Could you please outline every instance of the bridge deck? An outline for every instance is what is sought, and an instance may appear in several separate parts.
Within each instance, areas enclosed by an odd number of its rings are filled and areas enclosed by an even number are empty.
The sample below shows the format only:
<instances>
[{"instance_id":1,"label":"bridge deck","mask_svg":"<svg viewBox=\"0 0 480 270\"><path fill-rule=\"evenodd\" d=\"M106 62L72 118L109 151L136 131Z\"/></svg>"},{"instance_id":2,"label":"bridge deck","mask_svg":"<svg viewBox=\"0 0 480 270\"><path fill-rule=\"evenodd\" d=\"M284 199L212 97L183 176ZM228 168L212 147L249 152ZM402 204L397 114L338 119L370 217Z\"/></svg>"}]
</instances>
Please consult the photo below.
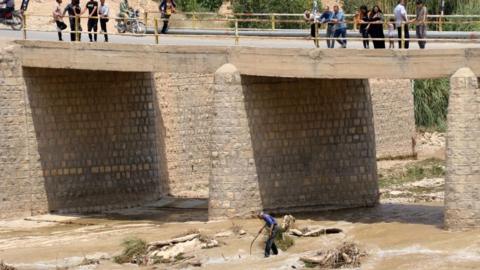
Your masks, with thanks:
<instances>
[{"instance_id":1,"label":"bridge deck","mask_svg":"<svg viewBox=\"0 0 480 270\"><path fill-rule=\"evenodd\" d=\"M91 43L65 43L45 41L16 41L21 47L23 65L29 67L77 69L152 72L158 71L165 72L189 72L212 73L225 63L231 63L237 67L241 73L246 75L309 78L403 78L408 79L425 78L448 77L461 67L470 67L476 74L480 74L480 48L462 48L418 50L385 50L339 49L275 48L240 46L200 46L178 45L146 45Z\"/></svg>"}]
</instances>

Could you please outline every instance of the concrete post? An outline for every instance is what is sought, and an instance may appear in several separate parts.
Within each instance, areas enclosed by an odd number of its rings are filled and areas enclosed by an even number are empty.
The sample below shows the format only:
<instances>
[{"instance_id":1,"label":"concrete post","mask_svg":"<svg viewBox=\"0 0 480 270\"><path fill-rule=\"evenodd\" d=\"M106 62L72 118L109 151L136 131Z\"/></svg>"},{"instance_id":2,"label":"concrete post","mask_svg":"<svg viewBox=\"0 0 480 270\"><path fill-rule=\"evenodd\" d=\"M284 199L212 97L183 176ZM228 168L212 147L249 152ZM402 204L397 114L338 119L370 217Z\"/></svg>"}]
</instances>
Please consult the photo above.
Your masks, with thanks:
<instances>
[{"instance_id":1,"label":"concrete post","mask_svg":"<svg viewBox=\"0 0 480 270\"><path fill-rule=\"evenodd\" d=\"M480 227L480 94L478 86L478 80L474 73L468 68L460 68L451 78L451 89L449 101L448 116L447 147L447 171L445 189L445 224L446 228L456 230Z\"/></svg>"},{"instance_id":2,"label":"concrete post","mask_svg":"<svg viewBox=\"0 0 480 270\"><path fill-rule=\"evenodd\" d=\"M214 109L212 133L212 171L209 186L209 219L216 219L228 218L238 216L248 216L262 208L258 184L258 178L255 165L251 140L240 74L234 65L226 64L216 71L214 78L214 98L213 105Z\"/></svg>"}]
</instances>

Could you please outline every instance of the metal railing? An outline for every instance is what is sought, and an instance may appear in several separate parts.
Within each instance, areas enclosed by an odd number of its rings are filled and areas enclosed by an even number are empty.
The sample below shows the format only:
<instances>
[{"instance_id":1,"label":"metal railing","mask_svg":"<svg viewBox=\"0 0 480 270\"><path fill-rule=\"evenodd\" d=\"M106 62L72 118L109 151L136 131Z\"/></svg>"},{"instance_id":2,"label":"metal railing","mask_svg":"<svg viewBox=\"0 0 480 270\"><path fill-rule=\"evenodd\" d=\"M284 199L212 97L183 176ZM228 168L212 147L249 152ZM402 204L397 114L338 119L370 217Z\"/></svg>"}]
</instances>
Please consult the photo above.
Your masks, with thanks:
<instances>
[{"instance_id":1,"label":"metal railing","mask_svg":"<svg viewBox=\"0 0 480 270\"><path fill-rule=\"evenodd\" d=\"M149 27L153 28L153 33L140 34L128 33L94 33L97 34L119 35L126 36L150 36L154 38L154 43L159 45L160 35L158 30L161 22L166 21L170 23L178 21L185 21L194 23L205 22L216 22L223 23L225 27L217 28L212 28L218 30L227 30L220 36L233 36L236 45L240 44L240 38L244 30L253 31L278 31L275 26L276 23L285 23L303 25L311 25L303 19L303 14L236 14L237 15L245 16L247 18L239 18L230 16L226 16L219 18L205 18L193 17L193 15L198 14L217 15L214 13L183 13L181 14L191 15L191 18L180 18L173 16L169 19L160 18L159 12L146 12L141 20L147 28ZM396 38L384 37L386 38L369 38L369 40L375 41L379 40L400 42L404 48L406 42L410 41L414 42L418 41L439 42L476 43L480 42L480 38L474 36L468 39L436 38L421 39L413 38L407 38L404 34L400 37ZM28 31L55 32L54 30L50 31L35 29L29 25L29 21L30 17L50 18L53 27L54 23L51 19L51 15L37 15L25 13L24 16L23 39L28 39ZM334 42L340 38L320 37L320 30L327 27L326 23L322 25L315 23L315 35L309 39L313 40L316 47L320 46L319 40L331 40ZM88 19L88 16L74 16L76 28L72 31L63 30L62 33L74 33L77 41L81 34L94 34L80 29L80 19ZM241 28L239 23L250 23L248 22L269 23L272 25L271 29ZM444 21L426 21L425 25L454 24L473 24L472 21ZM446 15L445 18L449 17L456 18L480 19L480 15L468 15L463 16L457 15ZM343 23L352 26L355 31L357 25L362 24L355 20L348 20ZM295 17L300 15L302 19L277 19L278 16ZM365 38L352 37L348 37L344 40L351 41L361 41ZM126 19L118 17L109 17L110 23ZM270 16L269 18L250 18L254 16L261 16L265 17ZM431 15L427 18L439 18L438 15ZM383 29L385 29L387 21L379 23L383 25ZM403 24L401 28L408 27L413 24ZM282 39L297 39L299 38L279 37ZM480 24L480 20L473 22L474 23ZM373 22L363 24L378 24ZM202 30L207 30L203 27ZM203 36L210 36L206 34Z\"/></svg>"},{"instance_id":2,"label":"metal railing","mask_svg":"<svg viewBox=\"0 0 480 270\"><path fill-rule=\"evenodd\" d=\"M217 13L211 12L185 12L181 13L177 13L190 17L194 23L199 21L199 17L204 16L212 16L218 18L242 19L244 17L250 17L267 18L271 30L275 30L277 24L283 21L282 18L297 17L295 18L303 19L304 14L298 13L236 13L221 15ZM443 31L443 25L450 22L445 20L458 19L480 19L480 15L427 15L427 20L433 21L437 21L436 25L438 25L438 31ZM356 26L354 18L358 15L354 14L345 14L345 18L350 19ZM146 11L144 17L145 15L145 21L148 21L148 14L159 14L159 11ZM385 19L392 18L395 16L392 14L384 14ZM408 15L408 18L411 19L415 18L415 15Z\"/></svg>"}]
</instances>

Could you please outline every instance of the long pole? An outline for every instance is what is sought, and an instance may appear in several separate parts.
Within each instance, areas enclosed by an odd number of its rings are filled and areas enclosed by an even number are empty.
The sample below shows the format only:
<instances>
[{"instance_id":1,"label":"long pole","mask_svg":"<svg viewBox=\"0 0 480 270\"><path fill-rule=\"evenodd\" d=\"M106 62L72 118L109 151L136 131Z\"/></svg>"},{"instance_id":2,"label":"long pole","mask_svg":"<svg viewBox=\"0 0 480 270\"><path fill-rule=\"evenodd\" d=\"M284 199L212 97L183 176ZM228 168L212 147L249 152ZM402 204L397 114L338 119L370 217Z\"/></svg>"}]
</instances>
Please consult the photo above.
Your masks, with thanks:
<instances>
[{"instance_id":1,"label":"long pole","mask_svg":"<svg viewBox=\"0 0 480 270\"><path fill-rule=\"evenodd\" d=\"M250 256L252 253L252 248L255 241L261 233L261 230L255 237L251 243L250 248Z\"/></svg>"}]
</instances>

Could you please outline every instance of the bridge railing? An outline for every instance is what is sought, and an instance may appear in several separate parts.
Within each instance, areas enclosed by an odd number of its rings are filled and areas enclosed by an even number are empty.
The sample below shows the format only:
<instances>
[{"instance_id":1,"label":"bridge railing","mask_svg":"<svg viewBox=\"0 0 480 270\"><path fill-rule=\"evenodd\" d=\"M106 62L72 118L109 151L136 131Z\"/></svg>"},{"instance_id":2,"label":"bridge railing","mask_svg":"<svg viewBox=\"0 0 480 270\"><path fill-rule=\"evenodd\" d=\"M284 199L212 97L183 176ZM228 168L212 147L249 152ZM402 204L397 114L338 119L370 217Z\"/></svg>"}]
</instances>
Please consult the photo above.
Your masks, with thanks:
<instances>
[{"instance_id":1,"label":"bridge railing","mask_svg":"<svg viewBox=\"0 0 480 270\"><path fill-rule=\"evenodd\" d=\"M247 18L237 18L225 16L224 18L191 18L185 17L179 18L174 16L169 19L161 18L159 12L154 12L157 15L148 17L148 13L140 19L150 31L145 34L125 33L106 33L109 35L134 36L151 36L158 45L161 35L159 31L162 22L167 21L170 23L179 22L197 22L220 23L220 27L206 28L196 28L202 36L220 36L229 38L233 36L235 44L239 44L241 36L246 35L244 31L249 31L248 36L254 38L270 38L254 34L269 31L278 32L282 29L269 29L241 27L240 23L271 23L271 18L252 18L252 16L264 16L272 14L240 14ZM28 32L40 31L43 32L59 32L53 29L54 23L50 15L38 15L26 13L24 16L23 39L28 39ZM400 42L404 44L409 41L447 42L466 43L480 43L480 37L473 35L466 37L461 37L454 34L451 34L440 37L424 39L410 38L403 36L399 38L369 38L369 40L375 41L379 40ZM339 40L336 38L323 36L326 24L315 24L315 36L306 38L307 33L306 29L304 39L312 39L318 48L320 40ZM457 25L462 24L468 25L475 24L480 24L480 20L473 21L469 20L461 20L457 21L427 21L425 25L453 24ZM301 14L301 19L281 19L275 20L275 23L285 23L294 24L305 27L310 27L310 23L306 22ZM47 30L36 28L33 23L41 20L52 23L52 30ZM79 27L80 23L76 23L76 29L61 31L68 34L74 33L78 41L79 34L90 34ZM449 15L453 18L461 19L465 18L472 19L480 19L480 15ZM361 24L378 24L373 22L367 23L363 23L351 19L344 22L354 28ZM292 36L286 31L284 36L276 36L277 39L293 39L298 40L299 36ZM342 39L349 41L362 41L365 39L361 37L350 36ZM109 23L116 23L117 20L122 20L125 18L115 17L109 17ZM208 32L202 34L202 30L220 30L220 33L213 34ZM78 22L82 19L88 19L88 16L75 16L74 19ZM278 14L284 16L296 17L299 14ZM382 24L385 31L388 22L386 20ZM411 27L415 24L406 24L401 27ZM214 13L203 13L201 14L214 15ZM182 34L189 37L193 34ZM436 18L434 14L428 17ZM99 35L105 34L103 33L96 33Z\"/></svg>"},{"instance_id":2,"label":"bridge railing","mask_svg":"<svg viewBox=\"0 0 480 270\"><path fill-rule=\"evenodd\" d=\"M242 19L247 18L256 18L269 21L261 21L267 23L272 31L276 29L278 24L285 21L285 18L296 18L299 20L303 20L303 14L299 13L238 13L224 14L224 15L212 12L183 12L177 14L187 17L191 19L195 28L195 22L200 22L202 19L207 17L214 18ZM480 15L431 15L427 15L427 20L432 21L436 21L437 28L434 30L442 31L444 30L443 25L448 24L454 24L455 20L462 19L473 19L480 20ZM160 14L160 12L158 11L151 10L144 13L145 21L150 17ZM356 14L345 14L345 18L349 19L353 24L355 30L357 25L355 20ZM384 14L385 21L391 18L395 18L393 14ZM416 15L408 15L408 19L414 19Z\"/></svg>"}]
</instances>

